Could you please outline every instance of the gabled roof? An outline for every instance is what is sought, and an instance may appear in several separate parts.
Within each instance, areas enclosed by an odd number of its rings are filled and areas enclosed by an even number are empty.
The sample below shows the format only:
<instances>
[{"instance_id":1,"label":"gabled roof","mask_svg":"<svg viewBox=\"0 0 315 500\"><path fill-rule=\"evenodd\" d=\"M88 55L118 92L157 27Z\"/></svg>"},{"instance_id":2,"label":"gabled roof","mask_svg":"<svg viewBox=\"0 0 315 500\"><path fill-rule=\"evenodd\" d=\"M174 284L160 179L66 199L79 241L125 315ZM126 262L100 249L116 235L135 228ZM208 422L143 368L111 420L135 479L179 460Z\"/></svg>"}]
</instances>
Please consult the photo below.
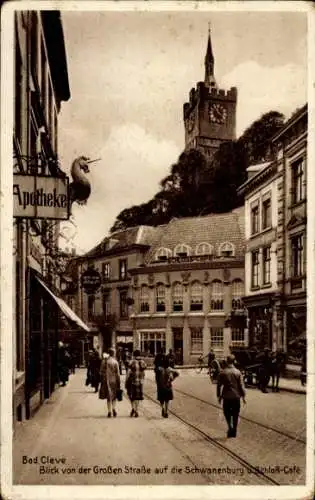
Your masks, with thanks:
<instances>
[{"instance_id":1,"label":"gabled roof","mask_svg":"<svg viewBox=\"0 0 315 500\"><path fill-rule=\"evenodd\" d=\"M151 247L147 254L146 259L147 264L154 262L156 253L159 248L168 248L172 250L179 244L183 243L190 246L194 249L200 243L210 243L213 247L217 249L221 243L229 242L233 244L235 248L235 258L240 258L244 256L245 233L244 226L244 206L230 212L219 214L211 214L206 216L174 219L164 226L159 237Z\"/></svg>"},{"instance_id":2,"label":"gabled roof","mask_svg":"<svg viewBox=\"0 0 315 500\"><path fill-rule=\"evenodd\" d=\"M146 247L151 245L155 241L159 234L160 229L149 226L136 226L123 230L117 231L106 237L96 246L80 257L81 259L100 257L110 252L114 253L117 251L138 245Z\"/></svg>"}]
</instances>

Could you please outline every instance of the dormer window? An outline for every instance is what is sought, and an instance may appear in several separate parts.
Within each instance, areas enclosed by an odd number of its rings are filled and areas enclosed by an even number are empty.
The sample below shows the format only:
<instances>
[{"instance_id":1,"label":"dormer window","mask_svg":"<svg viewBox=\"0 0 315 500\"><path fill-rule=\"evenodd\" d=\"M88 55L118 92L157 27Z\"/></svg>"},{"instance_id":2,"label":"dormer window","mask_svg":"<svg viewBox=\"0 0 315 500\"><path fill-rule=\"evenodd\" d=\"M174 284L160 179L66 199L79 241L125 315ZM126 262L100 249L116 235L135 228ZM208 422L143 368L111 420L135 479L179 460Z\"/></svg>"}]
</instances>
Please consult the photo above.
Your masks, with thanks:
<instances>
[{"instance_id":1,"label":"dormer window","mask_svg":"<svg viewBox=\"0 0 315 500\"><path fill-rule=\"evenodd\" d=\"M158 261L167 261L168 258L172 257L172 253L170 249L162 247L158 249L155 255L155 260Z\"/></svg>"},{"instance_id":2,"label":"dormer window","mask_svg":"<svg viewBox=\"0 0 315 500\"><path fill-rule=\"evenodd\" d=\"M219 254L221 257L225 257L227 258L232 257L235 255L235 251L234 246L233 244L229 242L226 242L220 245Z\"/></svg>"},{"instance_id":3,"label":"dormer window","mask_svg":"<svg viewBox=\"0 0 315 500\"><path fill-rule=\"evenodd\" d=\"M198 244L196 248L196 255L213 255L213 246L210 244L206 242L205 242Z\"/></svg>"},{"instance_id":4,"label":"dormer window","mask_svg":"<svg viewBox=\"0 0 315 500\"><path fill-rule=\"evenodd\" d=\"M179 244L175 247L174 252L174 256L177 257L186 257L190 255L191 255L192 252L191 247L185 244Z\"/></svg>"}]
</instances>

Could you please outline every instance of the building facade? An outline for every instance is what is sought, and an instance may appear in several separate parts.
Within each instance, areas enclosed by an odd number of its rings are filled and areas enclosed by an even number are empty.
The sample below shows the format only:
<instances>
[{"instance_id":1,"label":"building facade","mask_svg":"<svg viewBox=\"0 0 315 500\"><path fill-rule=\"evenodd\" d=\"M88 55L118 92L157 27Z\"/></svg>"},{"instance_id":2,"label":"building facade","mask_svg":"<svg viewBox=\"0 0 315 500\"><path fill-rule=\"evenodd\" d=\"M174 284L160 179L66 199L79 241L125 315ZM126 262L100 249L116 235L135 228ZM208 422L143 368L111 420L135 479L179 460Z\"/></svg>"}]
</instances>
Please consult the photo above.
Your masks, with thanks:
<instances>
[{"instance_id":1,"label":"building facade","mask_svg":"<svg viewBox=\"0 0 315 500\"><path fill-rule=\"evenodd\" d=\"M277 320L282 333L282 342L288 354L288 360L294 363L300 360L300 350L296 348L300 340L306 342L307 288L306 261L307 235L307 151L308 113L307 104L301 108L297 110L274 138L273 143L276 153L276 163L281 181L278 185L278 222L277 241L279 298L277 302L278 316Z\"/></svg>"},{"instance_id":2,"label":"building facade","mask_svg":"<svg viewBox=\"0 0 315 500\"><path fill-rule=\"evenodd\" d=\"M57 348L62 318L55 299L60 283L60 279L56 266L57 241L59 232L59 221L35 217L28 218L14 217L13 266L13 389L13 413L14 421L30 417L34 409L52 394L57 378ZM26 182L30 179L66 179L58 163L58 116L62 101L67 101L70 96L66 57L60 11L16 11L14 15L14 125L13 136L14 156L13 161L14 173Z\"/></svg>"},{"instance_id":3,"label":"building facade","mask_svg":"<svg viewBox=\"0 0 315 500\"><path fill-rule=\"evenodd\" d=\"M307 168L307 104L294 113L272 140L273 159L263 164L250 167L248 171L248 180L239 188L239 192L245 195L245 226L246 244L245 267L246 281L244 302L248 308L249 324L249 343L274 349L279 348L284 349L288 355L288 360L297 363L301 357L301 350L295 346L306 341L306 244L307 222L307 194L306 190Z\"/></svg>"},{"instance_id":4,"label":"building facade","mask_svg":"<svg viewBox=\"0 0 315 500\"><path fill-rule=\"evenodd\" d=\"M200 355L206 355L211 347L220 358L228 353L231 346L246 346L248 342L246 323L242 298L244 294L244 216L242 208L229 213L193 218L175 219L165 226L132 228L115 233L86 255L77 259L79 274L89 266L99 271L102 276L102 286L96 295L87 295L80 286L76 299L76 312L92 327L103 332L103 347L107 349L111 345L125 345L129 343L130 348L139 348L148 359L153 358L160 348L174 350L178 364L195 363Z\"/></svg>"},{"instance_id":5,"label":"building facade","mask_svg":"<svg viewBox=\"0 0 315 500\"><path fill-rule=\"evenodd\" d=\"M214 74L214 57L212 47L211 35L209 30L207 51L205 58L205 77L203 82L199 82L196 88L191 88L189 95L189 102L184 103L183 112L185 127L185 149L189 149L194 148L199 150L210 160L223 142L230 141L235 139L237 93L236 86L226 91L219 88L216 82Z\"/></svg>"},{"instance_id":6,"label":"building facade","mask_svg":"<svg viewBox=\"0 0 315 500\"><path fill-rule=\"evenodd\" d=\"M279 345L280 339L276 336L280 334L273 326L277 324L276 302L278 295L277 257L278 198L278 186L279 176L276 164L272 162L268 162L252 166L247 169L249 178L238 191L245 196L245 234L246 242L245 265L245 292L244 303L248 311L249 345L259 348L268 347L274 349Z\"/></svg>"}]
</instances>

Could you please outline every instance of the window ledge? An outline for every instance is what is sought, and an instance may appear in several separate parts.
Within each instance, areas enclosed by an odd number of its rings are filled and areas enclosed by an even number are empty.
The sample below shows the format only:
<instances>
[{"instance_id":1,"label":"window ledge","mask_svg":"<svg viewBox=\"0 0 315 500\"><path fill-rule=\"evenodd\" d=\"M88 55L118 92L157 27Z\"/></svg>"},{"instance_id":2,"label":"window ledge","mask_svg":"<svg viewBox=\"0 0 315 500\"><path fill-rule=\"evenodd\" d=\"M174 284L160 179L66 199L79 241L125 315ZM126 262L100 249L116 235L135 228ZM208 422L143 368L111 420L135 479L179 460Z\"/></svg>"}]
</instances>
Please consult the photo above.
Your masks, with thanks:
<instances>
[{"instance_id":1,"label":"window ledge","mask_svg":"<svg viewBox=\"0 0 315 500\"><path fill-rule=\"evenodd\" d=\"M205 315L203 311L189 311L188 314L188 316L203 316Z\"/></svg>"},{"instance_id":2,"label":"window ledge","mask_svg":"<svg viewBox=\"0 0 315 500\"><path fill-rule=\"evenodd\" d=\"M258 237L259 236L263 235L268 232L273 230L274 229L273 226L269 226L269 227L262 229L264 230L259 231L256 233L250 235L250 239L253 239Z\"/></svg>"},{"instance_id":3,"label":"window ledge","mask_svg":"<svg viewBox=\"0 0 315 500\"><path fill-rule=\"evenodd\" d=\"M185 315L184 311L179 311L181 312L177 311L179 312L171 312L169 315L169 316L174 317L181 316L185 316Z\"/></svg>"},{"instance_id":4,"label":"window ledge","mask_svg":"<svg viewBox=\"0 0 315 500\"><path fill-rule=\"evenodd\" d=\"M272 288L272 283L269 283L261 285L261 287L259 288L264 289Z\"/></svg>"},{"instance_id":5,"label":"window ledge","mask_svg":"<svg viewBox=\"0 0 315 500\"><path fill-rule=\"evenodd\" d=\"M208 313L208 316L225 316L226 314L226 312L224 311L212 311Z\"/></svg>"},{"instance_id":6,"label":"window ledge","mask_svg":"<svg viewBox=\"0 0 315 500\"><path fill-rule=\"evenodd\" d=\"M259 286L252 286L250 289L250 291L259 291L261 287Z\"/></svg>"}]
</instances>

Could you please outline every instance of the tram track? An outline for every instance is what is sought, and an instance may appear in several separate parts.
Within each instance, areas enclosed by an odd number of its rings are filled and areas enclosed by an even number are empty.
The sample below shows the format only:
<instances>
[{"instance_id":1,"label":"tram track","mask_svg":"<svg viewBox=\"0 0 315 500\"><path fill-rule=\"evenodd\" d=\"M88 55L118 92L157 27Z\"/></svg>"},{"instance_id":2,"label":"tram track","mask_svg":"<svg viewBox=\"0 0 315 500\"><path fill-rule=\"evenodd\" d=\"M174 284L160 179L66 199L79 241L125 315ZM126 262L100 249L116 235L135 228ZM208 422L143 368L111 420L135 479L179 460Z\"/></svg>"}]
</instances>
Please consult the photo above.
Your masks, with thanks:
<instances>
[{"instance_id":1,"label":"tram track","mask_svg":"<svg viewBox=\"0 0 315 500\"><path fill-rule=\"evenodd\" d=\"M219 450L223 452L234 460L239 464L253 476L255 476L264 481L265 484L275 485L278 486L282 484L280 483L253 465L237 453L232 450L205 432L188 420L180 415L175 411L173 409L169 409L169 413L187 426L194 431L205 440L209 442L214 447ZM147 399L154 403L158 406L160 406L158 402L155 397L151 396L147 391L144 391L144 394Z\"/></svg>"},{"instance_id":2,"label":"tram track","mask_svg":"<svg viewBox=\"0 0 315 500\"><path fill-rule=\"evenodd\" d=\"M254 424L269 431L275 432L281 436L295 441L306 445L306 440L303 439L282 431L274 427L256 421L244 416L240 415L239 419ZM177 388L173 388L174 393L175 392L191 398L202 403L217 409L220 410L221 408L218 404L212 403L190 393L188 393L182 390Z\"/></svg>"}]
</instances>

